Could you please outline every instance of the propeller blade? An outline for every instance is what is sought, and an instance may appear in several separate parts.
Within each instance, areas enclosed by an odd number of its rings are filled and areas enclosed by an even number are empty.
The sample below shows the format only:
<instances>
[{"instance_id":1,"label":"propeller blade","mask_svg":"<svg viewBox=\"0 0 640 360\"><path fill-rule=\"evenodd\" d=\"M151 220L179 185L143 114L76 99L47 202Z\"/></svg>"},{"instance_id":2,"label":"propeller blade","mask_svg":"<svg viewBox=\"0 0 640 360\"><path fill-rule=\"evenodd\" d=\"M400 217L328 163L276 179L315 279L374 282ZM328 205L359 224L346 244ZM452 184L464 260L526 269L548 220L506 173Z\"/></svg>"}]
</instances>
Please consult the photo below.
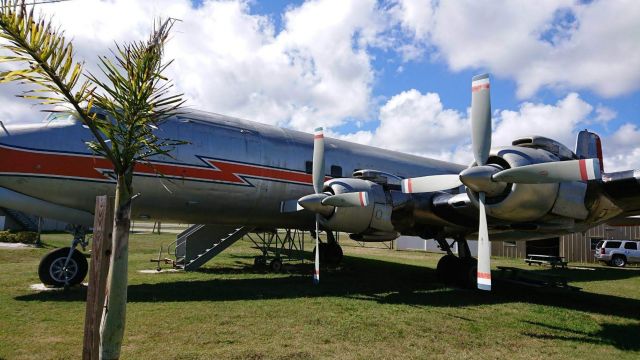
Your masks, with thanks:
<instances>
[{"instance_id":1,"label":"propeller blade","mask_svg":"<svg viewBox=\"0 0 640 360\"><path fill-rule=\"evenodd\" d=\"M303 208L310 211L327 216L330 216L333 212L334 208L331 206L322 204L322 201L330 195L323 193L313 194L307 195L303 197L298 200L298 204Z\"/></svg>"},{"instance_id":2,"label":"propeller blade","mask_svg":"<svg viewBox=\"0 0 640 360\"><path fill-rule=\"evenodd\" d=\"M324 184L325 173L324 150L324 144L323 127L315 128L314 138L313 159L312 167L312 171L313 185L315 193L318 194L322 192Z\"/></svg>"},{"instance_id":3,"label":"propeller blade","mask_svg":"<svg viewBox=\"0 0 640 360\"><path fill-rule=\"evenodd\" d=\"M286 201L281 201L280 208L280 212L283 213L288 213L300 211L304 209L299 203L298 200L284 200Z\"/></svg>"},{"instance_id":4,"label":"propeller blade","mask_svg":"<svg viewBox=\"0 0 640 360\"><path fill-rule=\"evenodd\" d=\"M316 224L315 231L316 229L315 260L313 278L313 283L318 286L320 279L320 257L319 253L320 249L319 236L319 227L320 215L316 213Z\"/></svg>"},{"instance_id":5,"label":"propeller blade","mask_svg":"<svg viewBox=\"0 0 640 360\"><path fill-rule=\"evenodd\" d=\"M403 193L419 193L441 191L455 188L462 185L458 174L448 174L446 175L436 175L412 178L402 180L401 185Z\"/></svg>"},{"instance_id":6,"label":"propeller blade","mask_svg":"<svg viewBox=\"0 0 640 360\"><path fill-rule=\"evenodd\" d=\"M477 289L489 291L491 290L491 268L490 264L491 248L488 233L485 204L485 193L483 192L478 193L479 205L479 220L478 243L478 255L477 278Z\"/></svg>"},{"instance_id":7,"label":"propeller blade","mask_svg":"<svg viewBox=\"0 0 640 360\"><path fill-rule=\"evenodd\" d=\"M584 159L576 160L551 162L528 165L504 170L497 173L492 176L492 180L502 182L531 184L542 183L552 183L568 181L585 181L599 179L601 178L599 159Z\"/></svg>"},{"instance_id":8,"label":"propeller blade","mask_svg":"<svg viewBox=\"0 0 640 360\"><path fill-rule=\"evenodd\" d=\"M329 196L322 200L322 205L328 205L338 207L365 207L369 205L369 198L367 192L353 192L349 193L345 193L333 195Z\"/></svg>"},{"instance_id":9,"label":"propeller blade","mask_svg":"<svg viewBox=\"0 0 640 360\"><path fill-rule=\"evenodd\" d=\"M472 128L472 143L475 162L480 166L485 165L488 158L491 147L491 117L490 94L490 83L488 74L482 74L472 78L471 122Z\"/></svg>"}]
</instances>

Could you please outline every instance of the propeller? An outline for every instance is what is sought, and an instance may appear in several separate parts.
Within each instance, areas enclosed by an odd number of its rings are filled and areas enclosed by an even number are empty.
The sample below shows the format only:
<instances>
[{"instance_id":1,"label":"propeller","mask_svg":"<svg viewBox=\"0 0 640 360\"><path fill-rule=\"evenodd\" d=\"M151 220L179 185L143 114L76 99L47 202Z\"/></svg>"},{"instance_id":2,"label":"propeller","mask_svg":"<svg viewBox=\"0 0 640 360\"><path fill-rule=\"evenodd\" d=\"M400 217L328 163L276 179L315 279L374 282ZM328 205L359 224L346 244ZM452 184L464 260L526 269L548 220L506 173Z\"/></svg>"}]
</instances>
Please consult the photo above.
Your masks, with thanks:
<instances>
[{"instance_id":1,"label":"propeller","mask_svg":"<svg viewBox=\"0 0 640 360\"><path fill-rule=\"evenodd\" d=\"M313 157L312 170L312 181L315 195L317 196L321 194L323 189L325 173L324 150L324 142L323 127L315 128L314 137ZM314 284L319 284L320 278L320 260L319 231L320 213L317 211L315 225L316 245L314 270L313 279ZM304 207L304 204L299 201L300 205Z\"/></svg>"},{"instance_id":2,"label":"propeller","mask_svg":"<svg viewBox=\"0 0 640 360\"><path fill-rule=\"evenodd\" d=\"M319 283L320 248L319 245L319 224L322 216L328 217L332 215L336 207L366 207L370 204L368 192L355 192L335 194L328 192L323 192L325 176L324 143L323 127L315 128L314 137L312 171L312 181L314 193L302 197L296 200L286 200L281 202L279 210L283 213L295 212L304 209L315 213L316 217L315 221L316 239L315 264L313 280L315 284Z\"/></svg>"},{"instance_id":3,"label":"propeller","mask_svg":"<svg viewBox=\"0 0 640 360\"><path fill-rule=\"evenodd\" d=\"M407 193L416 193L440 191L458 187L462 185L459 174L448 174L444 175L436 175L413 178L403 179L401 183L402 192Z\"/></svg>"},{"instance_id":4,"label":"propeller","mask_svg":"<svg viewBox=\"0 0 640 360\"><path fill-rule=\"evenodd\" d=\"M566 161L548 162L517 167L504 170L498 166L487 164L491 147L491 126L490 81L487 73L473 77L472 82L471 120L472 130L472 146L475 164L458 174L433 175L406 179L402 180L402 191L406 193L412 193L442 191L463 185L478 194L479 217L477 287L483 290L491 290L490 256L491 252L487 224L485 202L487 194L496 195L502 192L508 183L538 184L543 183L554 183L566 181L585 181L599 179L601 175L598 159L587 159Z\"/></svg>"},{"instance_id":5,"label":"propeller","mask_svg":"<svg viewBox=\"0 0 640 360\"><path fill-rule=\"evenodd\" d=\"M475 76L472 80L471 122L472 124L472 145L475 161L478 166L484 166L488 159L491 146L491 119L490 96L490 83L488 73L483 75ZM485 204L485 192L478 192L479 206L478 256L477 275L477 283L478 289L489 291L491 290L491 282L490 261L491 251L488 233Z\"/></svg>"}]
</instances>

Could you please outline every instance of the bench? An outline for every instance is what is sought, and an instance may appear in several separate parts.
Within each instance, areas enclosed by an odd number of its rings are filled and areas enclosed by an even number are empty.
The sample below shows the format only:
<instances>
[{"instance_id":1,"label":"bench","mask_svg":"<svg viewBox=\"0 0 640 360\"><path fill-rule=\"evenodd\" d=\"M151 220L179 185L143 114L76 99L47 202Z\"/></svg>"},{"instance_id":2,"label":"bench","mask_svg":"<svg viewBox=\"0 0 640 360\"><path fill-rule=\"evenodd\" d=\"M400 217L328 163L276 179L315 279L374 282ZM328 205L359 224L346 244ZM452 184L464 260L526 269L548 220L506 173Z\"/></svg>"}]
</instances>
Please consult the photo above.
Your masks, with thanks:
<instances>
[{"instance_id":1,"label":"bench","mask_svg":"<svg viewBox=\"0 0 640 360\"><path fill-rule=\"evenodd\" d=\"M535 264L542 265L550 265L553 269L557 266L564 268L566 267L568 263L563 256L542 255L530 254L523 260L529 265Z\"/></svg>"},{"instance_id":2,"label":"bench","mask_svg":"<svg viewBox=\"0 0 640 360\"><path fill-rule=\"evenodd\" d=\"M500 275L501 279L512 283L534 287L545 288L560 288L570 290L581 290L577 287L568 285L568 282L566 278L562 276L550 274L543 274L531 272L523 269L503 266L496 267L500 270Z\"/></svg>"}]
</instances>

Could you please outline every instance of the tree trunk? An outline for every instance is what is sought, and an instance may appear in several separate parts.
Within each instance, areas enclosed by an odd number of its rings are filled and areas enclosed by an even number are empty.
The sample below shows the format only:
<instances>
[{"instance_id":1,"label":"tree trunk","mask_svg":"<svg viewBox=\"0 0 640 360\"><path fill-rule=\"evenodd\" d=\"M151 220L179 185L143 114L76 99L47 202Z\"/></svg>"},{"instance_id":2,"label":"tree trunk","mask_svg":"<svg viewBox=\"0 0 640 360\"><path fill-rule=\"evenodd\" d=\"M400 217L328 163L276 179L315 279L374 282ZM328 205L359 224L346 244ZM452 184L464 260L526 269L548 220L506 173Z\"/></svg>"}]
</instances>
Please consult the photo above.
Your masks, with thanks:
<instances>
[{"instance_id":1,"label":"tree trunk","mask_svg":"<svg viewBox=\"0 0 640 360\"><path fill-rule=\"evenodd\" d=\"M130 176L123 174L118 175L114 208L115 213L113 231L112 245L113 253L111 258L106 287L105 302L100 331L100 359L105 360L118 359L124 335L126 312L128 273L128 250L131 210L131 181L127 181Z\"/></svg>"}]
</instances>

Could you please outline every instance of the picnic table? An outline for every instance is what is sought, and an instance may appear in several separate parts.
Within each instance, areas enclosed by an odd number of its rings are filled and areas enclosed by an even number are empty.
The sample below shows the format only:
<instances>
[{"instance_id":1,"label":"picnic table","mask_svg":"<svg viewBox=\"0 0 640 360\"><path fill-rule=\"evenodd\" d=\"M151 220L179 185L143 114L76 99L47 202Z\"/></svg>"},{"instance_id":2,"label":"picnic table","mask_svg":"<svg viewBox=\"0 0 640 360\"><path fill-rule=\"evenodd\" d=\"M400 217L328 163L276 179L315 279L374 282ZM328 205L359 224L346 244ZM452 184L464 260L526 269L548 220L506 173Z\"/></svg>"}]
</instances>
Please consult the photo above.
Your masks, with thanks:
<instances>
[{"instance_id":1,"label":"picnic table","mask_svg":"<svg viewBox=\"0 0 640 360\"><path fill-rule=\"evenodd\" d=\"M542 265L550 265L553 269L557 266L561 266L562 268L566 267L568 263L563 256L544 255L530 254L523 260L529 265L535 264Z\"/></svg>"},{"instance_id":2,"label":"picnic table","mask_svg":"<svg viewBox=\"0 0 640 360\"><path fill-rule=\"evenodd\" d=\"M517 284L542 288L557 288L569 290L581 290L577 287L568 285L566 277L557 275L536 273L522 269L511 267L499 266L497 267L500 271L500 277L502 280Z\"/></svg>"}]
</instances>

